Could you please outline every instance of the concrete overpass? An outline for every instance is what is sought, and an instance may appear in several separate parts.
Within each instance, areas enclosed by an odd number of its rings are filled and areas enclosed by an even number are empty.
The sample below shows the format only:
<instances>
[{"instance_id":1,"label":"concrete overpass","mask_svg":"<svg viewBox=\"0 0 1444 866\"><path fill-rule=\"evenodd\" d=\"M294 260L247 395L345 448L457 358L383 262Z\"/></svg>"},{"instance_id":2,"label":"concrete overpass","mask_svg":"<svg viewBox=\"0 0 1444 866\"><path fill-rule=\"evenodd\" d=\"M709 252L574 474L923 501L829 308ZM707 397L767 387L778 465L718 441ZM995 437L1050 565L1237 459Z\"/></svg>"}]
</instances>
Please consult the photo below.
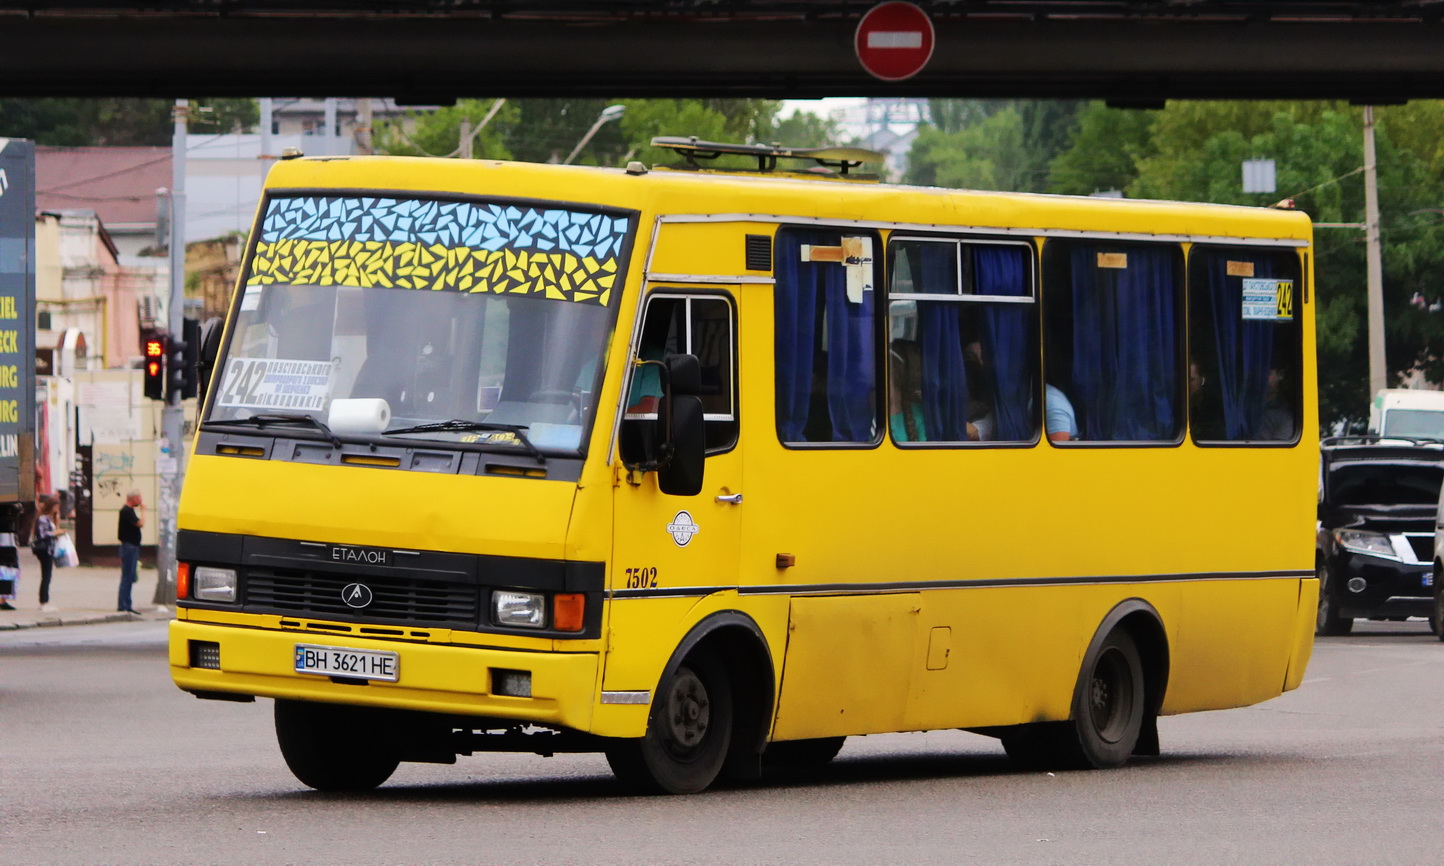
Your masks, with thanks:
<instances>
[{"instance_id":1,"label":"concrete overpass","mask_svg":"<svg viewBox=\"0 0 1444 866\"><path fill-rule=\"evenodd\" d=\"M936 25L937 48L927 69L908 81L887 84L867 76L853 55L853 33L870 0L372 0L0 0L0 96L251 96L259 94L389 96L417 104L467 96L747 96L751 97L898 96L1103 98L1118 104L1150 105L1168 98L1332 98L1379 103L1444 95L1444 1L1429 0L919 0Z\"/></svg>"}]
</instances>

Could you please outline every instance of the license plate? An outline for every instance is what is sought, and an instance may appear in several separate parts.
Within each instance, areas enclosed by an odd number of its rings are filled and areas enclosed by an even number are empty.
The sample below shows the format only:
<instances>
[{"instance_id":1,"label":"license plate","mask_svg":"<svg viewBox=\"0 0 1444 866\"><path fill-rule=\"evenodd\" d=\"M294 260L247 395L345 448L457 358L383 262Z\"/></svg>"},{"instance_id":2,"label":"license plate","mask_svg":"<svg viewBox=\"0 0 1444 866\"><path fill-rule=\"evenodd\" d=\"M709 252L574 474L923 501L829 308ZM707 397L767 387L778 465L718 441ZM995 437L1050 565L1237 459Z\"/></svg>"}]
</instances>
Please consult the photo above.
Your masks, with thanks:
<instances>
[{"instance_id":1,"label":"license plate","mask_svg":"<svg viewBox=\"0 0 1444 866\"><path fill-rule=\"evenodd\" d=\"M394 682L398 680L399 654L395 652L299 644L295 646L294 660L295 672L300 673Z\"/></svg>"}]
</instances>

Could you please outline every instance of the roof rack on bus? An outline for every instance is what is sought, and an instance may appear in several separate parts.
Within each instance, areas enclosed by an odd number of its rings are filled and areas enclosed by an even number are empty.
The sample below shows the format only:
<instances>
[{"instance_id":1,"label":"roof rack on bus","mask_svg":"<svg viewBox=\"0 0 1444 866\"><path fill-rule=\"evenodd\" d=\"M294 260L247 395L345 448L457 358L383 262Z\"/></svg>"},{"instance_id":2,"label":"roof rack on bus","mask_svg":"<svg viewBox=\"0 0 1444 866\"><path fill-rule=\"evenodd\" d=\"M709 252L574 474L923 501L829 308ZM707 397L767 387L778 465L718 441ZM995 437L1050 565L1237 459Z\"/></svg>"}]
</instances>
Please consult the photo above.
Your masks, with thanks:
<instances>
[{"instance_id":1,"label":"roof rack on bus","mask_svg":"<svg viewBox=\"0 0 1444 866\"><path fill-rule=\"evenodd\" d=\"M834 146L810 148L796 148L773 144L734 144L703 141L694 136L686 137L658 136L651 140L651 146L673 150L685 159L686 165L676 167L694 170L708 169L700 161L712 161L723 155L746 156L757 160L757 173L776 172L779 159L811 160L821 167L857 179L871 179L871 175L849 175L849 171L866 163L882 163L885 158L881 153L863 148Z\"/></svg>"}]
</instances>

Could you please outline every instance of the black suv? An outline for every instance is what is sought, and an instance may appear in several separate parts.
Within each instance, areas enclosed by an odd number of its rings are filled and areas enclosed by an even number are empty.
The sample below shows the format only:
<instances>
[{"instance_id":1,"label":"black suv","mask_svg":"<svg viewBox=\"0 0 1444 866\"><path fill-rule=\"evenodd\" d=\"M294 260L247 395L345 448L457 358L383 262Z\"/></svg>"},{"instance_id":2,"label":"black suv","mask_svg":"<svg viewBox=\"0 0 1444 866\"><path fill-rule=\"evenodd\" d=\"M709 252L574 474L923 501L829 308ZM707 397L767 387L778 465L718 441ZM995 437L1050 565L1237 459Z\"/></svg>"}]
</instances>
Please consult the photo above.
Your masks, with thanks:
<instances>
[{"instance_id":1,"label":"black suv","mask_svg":"<svg viewBox=\"0 0 1444 866\"><path fill-rule=\"evenodd\" d=\"M1318 635L1349 634L1355 617L1401 621L1411 616L1428 617L1434 629L1433 559L1435 519L1444 473L1444 442L1372 435L1326 438L1321 444L1321 469L1316 558L1320 589L1316 629Z\"/></svg>"}]
</instances>

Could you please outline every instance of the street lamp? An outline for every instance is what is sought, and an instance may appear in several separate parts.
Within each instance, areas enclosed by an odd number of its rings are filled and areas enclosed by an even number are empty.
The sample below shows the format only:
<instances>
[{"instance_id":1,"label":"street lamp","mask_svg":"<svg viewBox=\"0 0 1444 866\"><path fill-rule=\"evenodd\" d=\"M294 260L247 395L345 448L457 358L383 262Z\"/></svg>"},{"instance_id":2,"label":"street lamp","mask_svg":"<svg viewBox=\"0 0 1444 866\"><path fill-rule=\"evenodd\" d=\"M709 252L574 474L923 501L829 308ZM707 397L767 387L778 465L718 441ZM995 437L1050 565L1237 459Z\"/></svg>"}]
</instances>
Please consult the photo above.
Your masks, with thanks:
<instances>
[{"instance_id":1,"label":"street lamp","mask_svg":"<svg viewBox=\"0 0 1444 866\"><path fill-rule=\"evenodd\" d=\"M591 139L604 123L621 118L626 106L618 104L608 106L602 110L594 123L563 162L563 164L571 164L582 149Z\"/></svg>"}]
</instances>

